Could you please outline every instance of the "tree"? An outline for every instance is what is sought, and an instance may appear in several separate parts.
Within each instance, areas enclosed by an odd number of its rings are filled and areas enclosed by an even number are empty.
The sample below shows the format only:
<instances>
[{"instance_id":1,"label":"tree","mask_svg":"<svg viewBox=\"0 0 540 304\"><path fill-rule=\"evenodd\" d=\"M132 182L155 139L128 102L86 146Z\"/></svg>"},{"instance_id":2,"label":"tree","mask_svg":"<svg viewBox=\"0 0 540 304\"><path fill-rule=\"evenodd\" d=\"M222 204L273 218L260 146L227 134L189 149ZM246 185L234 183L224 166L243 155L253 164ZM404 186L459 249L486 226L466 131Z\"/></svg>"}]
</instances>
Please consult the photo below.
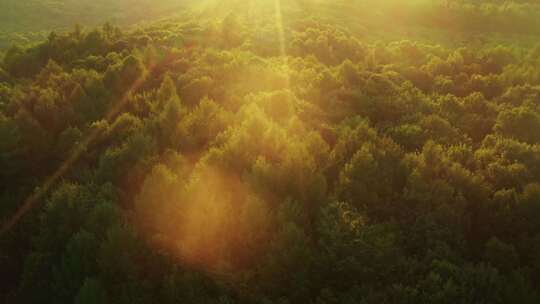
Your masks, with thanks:
<instances>
[{"instance_id":1,"label":"tree","mask_svg":"<svg viewBox=\"0 0 540 304\"><path fill-rule=\"evenodd\" d=\"M141 60L137 57L131 54L122 61L110 66L107 70L104 76L104 82L107 87L110 88L113 93L119 95L125 95L136 89L138 84L139 86L146 77L146 69Z\"/></svg>"},{"instance_id":2,"label":"tree","mask_svg":"<svg viewBox=\"0 0 540 304\"><path fill-rule=\"evenodd\" d=\"M99 280L90 278L87 278L84 282L77 295L75 298L75 304L103 304L108 303L106 290L102 286Z\"/></svg>"},{"instance_id":3,"label":"tree","mask_svg":"<svg viewBox=\"0 0 540 304\"><path fill-rule=\"evenodd\" d=\"M499 133L506 136L532 144L536 143L540 143L540 135L535 132L531 132L528 130L535 130L540 128L540 115L533 111L533 110L526 107L520 107L500 112L497 122L494 128Z\"/></svg>"}]
</instances>

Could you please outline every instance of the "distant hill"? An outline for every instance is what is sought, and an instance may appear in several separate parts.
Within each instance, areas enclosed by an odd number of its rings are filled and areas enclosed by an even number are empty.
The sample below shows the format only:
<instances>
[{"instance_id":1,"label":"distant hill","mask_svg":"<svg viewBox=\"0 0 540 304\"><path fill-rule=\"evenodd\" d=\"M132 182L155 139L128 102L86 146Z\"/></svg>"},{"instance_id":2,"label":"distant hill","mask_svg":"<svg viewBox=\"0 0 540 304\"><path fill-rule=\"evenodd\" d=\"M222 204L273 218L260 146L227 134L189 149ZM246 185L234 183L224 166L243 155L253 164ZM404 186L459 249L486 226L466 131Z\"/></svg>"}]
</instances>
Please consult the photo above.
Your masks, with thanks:
<instances>
[{"instance_id":1,"label":"distant hill","mask_svg":"<svg viewBox=\"0 0 540 304\"><path fill-rule=\"evenodd\" d=\"M192 0L54 0L2 0L0 4L0 48L5 47L13 42L20 44L37 40L46 36L47 32L55 30L71 29L76 23L85 26L94 26L108 22L119 25L127 25L173 15L185 9L186 5L193 2Z\"/></svg>"},{"instance_id":2,"label":"distant hill","mask_svg":"<svg viewBox=\"0 0 540 304\"><path fill-rule=\"evenodd\" d=\"M115 25L124 26L180 15L187 11L198 11L202 17L222 18L232 11L236 15L242 15L256 22L259 17L253 13L254 9L272 14L278 2L284 13L284 21L288 22L304 15L317 16L348 29L367 38L387 40L405 36L440 43L453 43L460 42L468 44L473 40L493 40L504 39L538 41L533 36L540 35L540 2L527 0L510 1L482 0L469 1L459 0L413 0L409 1L391 0L294 0L285 1L265 0L27 0L1 0L0 5L0 50L5 49L13 44L25 45L44 40L52 30L58 31L71 30L77 24L86 27L98 26L108 22Z\"/></svg>"}]
</instances>

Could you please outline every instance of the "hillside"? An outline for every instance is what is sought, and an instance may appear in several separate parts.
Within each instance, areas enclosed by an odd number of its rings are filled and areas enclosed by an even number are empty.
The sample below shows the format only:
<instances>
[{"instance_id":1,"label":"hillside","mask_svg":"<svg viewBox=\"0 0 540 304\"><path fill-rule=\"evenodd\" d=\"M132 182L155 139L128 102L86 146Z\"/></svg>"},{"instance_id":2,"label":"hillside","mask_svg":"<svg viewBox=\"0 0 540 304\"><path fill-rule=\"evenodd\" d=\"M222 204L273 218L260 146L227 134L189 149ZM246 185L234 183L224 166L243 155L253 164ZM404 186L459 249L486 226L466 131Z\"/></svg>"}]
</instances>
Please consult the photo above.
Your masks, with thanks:
<instances>
[{"instance_id":1,"label":"hillside","mask_svg":"<svg viewBox=\"0 0 540 304\"><path fill-rule=\"evenodd\" d=\"M107 22L118 25L130 25L174 15L183 12L188 5L192 6L193 2L203 2L205 1L182 0L23 0L2 0L0 4L0 48L6 47L11 42L26 44L45 39L50 31L54 30L59 31L71 30L77 25L89 27L97 26Z\"/></svg>"},{"instance_id":2,"label":"hillside","mask_svg":"<svg viewBox=\"0 0 540 304\"><path fill-rule=\"evenodd\" d=\"M0 69L0 303L440 303L540 303L540 17L540 6L534 1L446 1L298 0L294 1L246 0L209 1L190 4L120 1L108 3L73 1L8 1L0 5L1 28L7 33L39 29L20 20L43 11L43 29L61 27L74 21L84 26L49 33L25 46L13 46L3 51ZM121 22L92 26L119 16Z\"/></svg>"}]
</instances>

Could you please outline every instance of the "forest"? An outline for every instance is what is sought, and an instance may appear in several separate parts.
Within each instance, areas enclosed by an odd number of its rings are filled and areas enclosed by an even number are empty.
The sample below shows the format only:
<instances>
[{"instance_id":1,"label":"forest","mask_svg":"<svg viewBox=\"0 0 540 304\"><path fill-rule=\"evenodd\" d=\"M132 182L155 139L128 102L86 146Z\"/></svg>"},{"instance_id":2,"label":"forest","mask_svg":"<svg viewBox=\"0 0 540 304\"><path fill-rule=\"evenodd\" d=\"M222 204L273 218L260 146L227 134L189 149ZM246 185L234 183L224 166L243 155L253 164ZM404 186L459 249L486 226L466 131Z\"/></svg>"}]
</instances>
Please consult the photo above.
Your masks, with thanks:
<instances>
[{"instance_id":1,"label":"forest","mask_svg":"<svg viewBox=\"0 0 540 304\"><path fill-rule=\"evenodd\" d=\"M6 0L0 3L0 303L148 304L152 303L263 304L495 303L540 304L540 3L534 0L250 0L24 1Z\"/></svg>"}]
</instances>

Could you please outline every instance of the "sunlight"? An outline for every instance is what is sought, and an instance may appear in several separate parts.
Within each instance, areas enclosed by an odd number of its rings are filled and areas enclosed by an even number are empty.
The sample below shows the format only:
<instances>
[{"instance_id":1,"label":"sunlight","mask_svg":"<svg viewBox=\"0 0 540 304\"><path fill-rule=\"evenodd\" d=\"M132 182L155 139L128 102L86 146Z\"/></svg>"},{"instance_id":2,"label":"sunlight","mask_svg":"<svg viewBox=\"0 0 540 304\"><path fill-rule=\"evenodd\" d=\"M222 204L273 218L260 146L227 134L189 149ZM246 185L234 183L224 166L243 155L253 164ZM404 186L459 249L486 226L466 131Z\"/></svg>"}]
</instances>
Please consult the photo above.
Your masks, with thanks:
<instances>
[{"instance_id":1,"label":"sunlight","mask_svg":"<svg viewBox=\"0 0 540 304\"><path fill-rule=\"evenodd\" d=\"M145 191L137 198L136 223L144 233L151 236L157 231L161 237L151 240L153 246L162 250L173 256L183 264L208 273L219 273L224 266L232 267L224 264L232 259L236 265L248 265L257 261L258 253L264 244L263 240L268 237L266 234L270 225L268 207L237 175L199 163L185 188L180 186L185 183L170 171L172 178L162 182L169 185L161 194L162 200L159 206L153 205L154 195ZM148 185L150 188L160 184L159 174L152 173L153 183Z\"/></svg>"},{"instance_id":2,"label":"sunlight","mask_svg":"<svg viewBox=\"0 0 540 304\"><path fill-rule=\"evenodd\" d=\"M278 38L279 40L280 53L284 61L287 70L286 73L286 77L287 87L290 88L290 76L288 70L289 69L287 52L286 48L285 33L284 29L282 13L281 0L274 0L275 20Z\"/></svg>"},{"instance_id":3,"label":"sunlight","mask_svg":"<svg viewBox=\"0 0 540 304\"><path fill-rule=\"evenodd\" d=\"M255 303L429 303L446 298L461 303L540 303L540 262L540 131L540 57L540 0L71 0L0 0L0 293L0 303Z\"/></svg>"},{"instance_id":4,"label":"sunlight","mask_svg":"<svg viewBox=\"0 0 540 304\"><path fill-rule=\"evenodd\" d=\"M101 133L98 129L91 129L69 156L65 159L56 171L52 174L36 189L34 193L27 197L14 214L3 222L0 231L0 236L10 231L19 221L23 216L34 208L34 206L42 200L44 196L48 194L49 190L55 186L84 155L87 151L88 147L94 143ZM125 107L131 94L139 89L143 84L148 73L143 73L137 78L115 104L111 108L102 119L110 123ZM150 71L156 67L148 66Z\"/></svg>"},{"instance_id":5,"label":"sunlight","mask_svg":"<svg viewBox=\"0 0 540 304\"><path fill-rule=\"evenodd\" d=\"M286 52L285 39L283 21L281 5L281 0L275 0L274 4L275 14L275 20L277 31L278 36L280 44L280 49L281 55L285 57L287 56Z\"/></svg>"}]
</instances>

